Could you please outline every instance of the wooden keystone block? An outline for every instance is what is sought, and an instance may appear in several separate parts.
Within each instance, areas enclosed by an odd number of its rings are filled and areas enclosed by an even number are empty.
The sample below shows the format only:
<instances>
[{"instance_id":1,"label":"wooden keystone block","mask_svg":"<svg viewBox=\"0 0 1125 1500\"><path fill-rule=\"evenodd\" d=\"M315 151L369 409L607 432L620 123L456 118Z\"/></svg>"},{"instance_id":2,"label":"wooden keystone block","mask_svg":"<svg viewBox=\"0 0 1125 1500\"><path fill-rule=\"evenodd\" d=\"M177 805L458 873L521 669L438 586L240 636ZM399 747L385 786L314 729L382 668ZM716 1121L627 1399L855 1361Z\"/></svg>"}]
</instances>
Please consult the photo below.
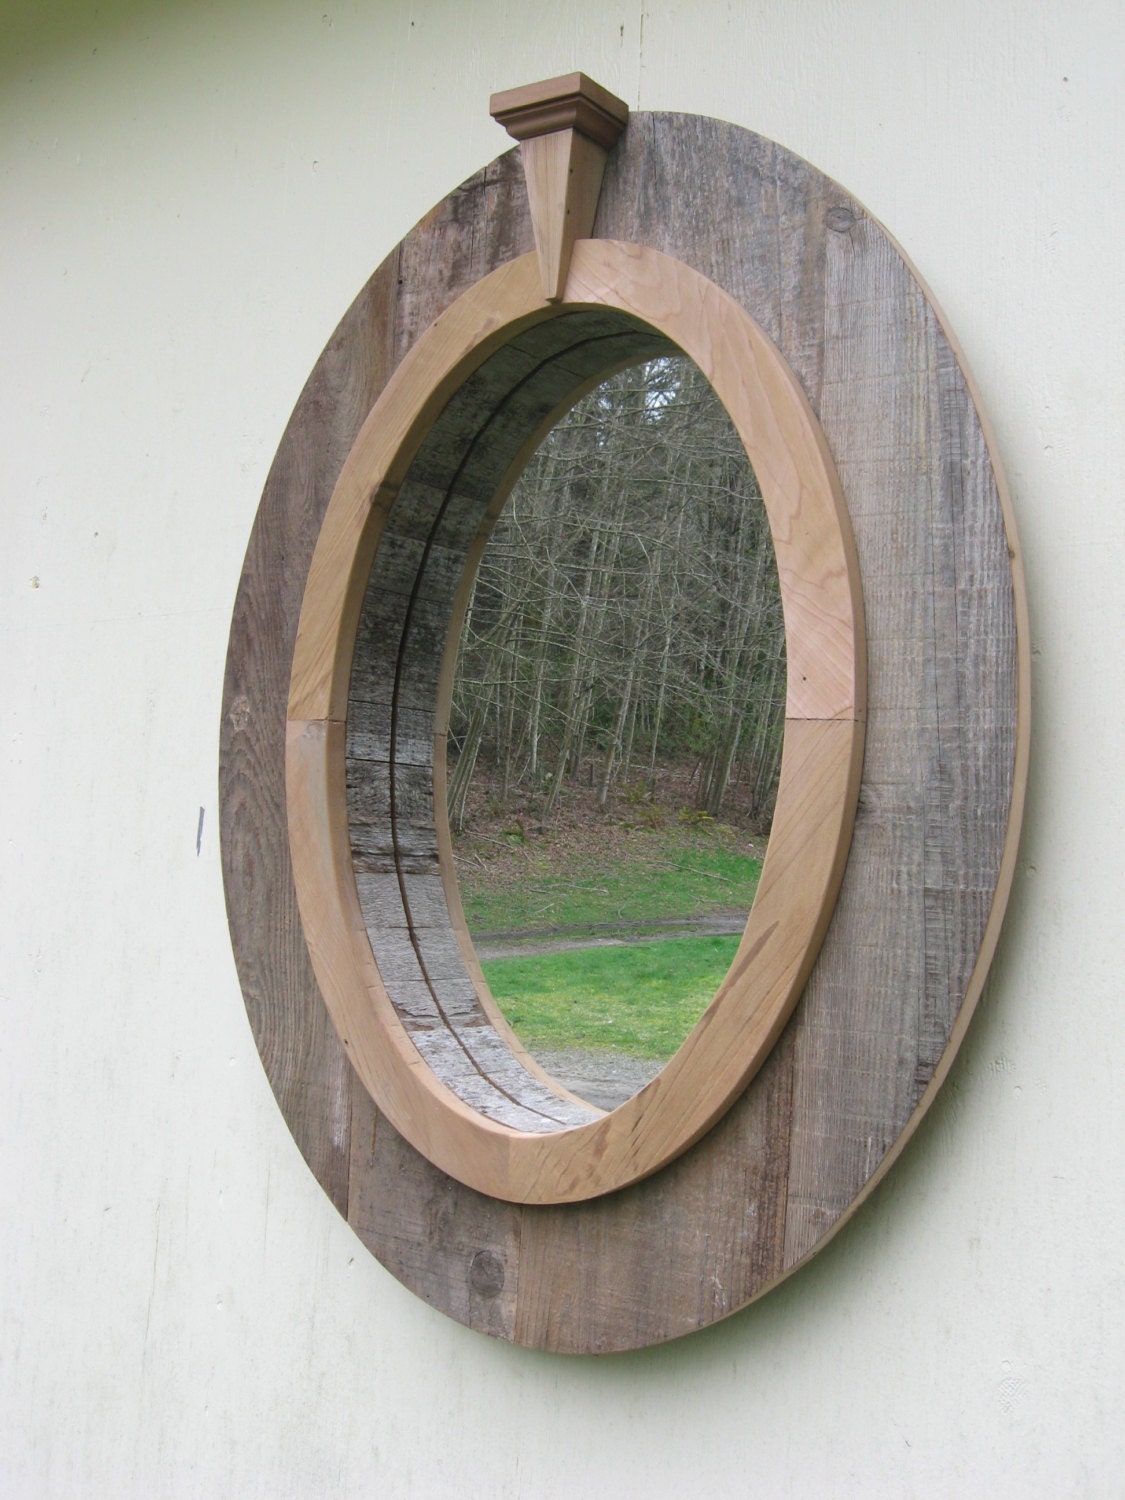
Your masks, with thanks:
<instances>
[{"instance_id":1,"label":"wooden keystone block","mask_svg":"<svg viewBox=\"0 0 1125 1500\"><path fill-rule=\"evenodd\" d=\"M582 73L575 73L492 95L489 112L520 145L545 299L556 302L563 297L574 241L591 237L607 155L628 123L628 105Z\"/></svg>"}]
</instances>

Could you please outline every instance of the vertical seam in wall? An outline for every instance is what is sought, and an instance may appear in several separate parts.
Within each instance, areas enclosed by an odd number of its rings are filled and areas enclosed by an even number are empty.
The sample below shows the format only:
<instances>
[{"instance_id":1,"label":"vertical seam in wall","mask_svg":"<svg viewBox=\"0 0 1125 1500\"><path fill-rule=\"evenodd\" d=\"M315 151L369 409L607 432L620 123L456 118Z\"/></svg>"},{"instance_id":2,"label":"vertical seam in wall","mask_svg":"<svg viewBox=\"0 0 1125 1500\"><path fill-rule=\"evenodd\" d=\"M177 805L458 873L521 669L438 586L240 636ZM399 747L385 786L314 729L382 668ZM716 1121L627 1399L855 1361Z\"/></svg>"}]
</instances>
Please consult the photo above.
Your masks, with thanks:
<instances>
[{"instance_id":1,"label":"vertical seam in wall","mask_svg":"<svg viewBox=\"0 0 1125 1500\"><path fill-rule=\"evenodd\" d=\"M644 0L640 0L639 8L637 87L636 92L637 102L635 108L639 111L642 106L644 74L644 47L645 15L645 5Z\"/></svg>"}]
</instances>

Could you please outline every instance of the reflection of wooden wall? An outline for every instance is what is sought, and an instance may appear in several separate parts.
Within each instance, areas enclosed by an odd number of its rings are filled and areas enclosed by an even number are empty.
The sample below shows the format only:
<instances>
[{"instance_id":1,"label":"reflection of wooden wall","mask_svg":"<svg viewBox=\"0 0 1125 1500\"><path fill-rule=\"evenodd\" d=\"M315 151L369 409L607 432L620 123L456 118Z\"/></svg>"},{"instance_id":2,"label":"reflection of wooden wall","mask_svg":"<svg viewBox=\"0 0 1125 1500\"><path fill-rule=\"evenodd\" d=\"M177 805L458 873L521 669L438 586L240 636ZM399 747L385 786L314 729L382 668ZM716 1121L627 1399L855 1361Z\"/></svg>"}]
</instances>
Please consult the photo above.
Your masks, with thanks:
<instances>
[{"instance_id":1,"label":"reflection of wooden wall","mask_svg":"<svg viewBox=\"0 0 1125 1500\"><path fill-rule=\"evenodd\" d=\"M360 618L348 703L347 764L348 814L360 907L382 981L395 1010L425 1061L456 1095L485 1116L530 1133L589 1122L601 1113L563 1090L527 1057L483 988L482 975L466 973L464 924L455 901L461 942L451 926L437 844L446 821L434 804L434 765L435 709L443 668L448 675L447 632L466 569L466 559L526 442L563 403L606 369L675 351L659 334L615 311L586 311L541 323L519 334L477 370L446 406L411 465L383 526Z\"/></svg>"},{"instance_id":2,"label":"reflection of wooden wall","mask_svg":"<svg viewBox=\"0 0 1125 1500\"><path fill-rule=\"evenodd\" d=\"M734 295L771 335L796 371L826 432L848 500L864 582L869 654L868 739L859 814L838 908L802 1002L765 1066L735 1106L694 1149L641 1185L585 1204L533 1209L487 1199L441 1175L397 1136L351 1077L316 989L300 932L289 862L283 784L285 707L294 633L311 552L327 500L364 415L402 355L440 310L493 267L533 248L523 178L514 153L499 159L447 198L379 269L346 316L310 377L275 460L250 544L232 630L222 737L223 852L233 941L254 1034L286 1120L317 1177L372 1251L406 1284L449 1314L506 1340L573 1352L633 1347L691 1331L744 1305L825 1241L893 1153L949 1061L983 980L1014 852L1006 831L1013 798L1023 798L1017 761L1018 609L1001 502L985 441L962 370L923 292L887 236L837 187L792 155L738 128L685 116L635 115L607 166L596 233L650 245L689 264Z\"/></svg>"}]
</instances>

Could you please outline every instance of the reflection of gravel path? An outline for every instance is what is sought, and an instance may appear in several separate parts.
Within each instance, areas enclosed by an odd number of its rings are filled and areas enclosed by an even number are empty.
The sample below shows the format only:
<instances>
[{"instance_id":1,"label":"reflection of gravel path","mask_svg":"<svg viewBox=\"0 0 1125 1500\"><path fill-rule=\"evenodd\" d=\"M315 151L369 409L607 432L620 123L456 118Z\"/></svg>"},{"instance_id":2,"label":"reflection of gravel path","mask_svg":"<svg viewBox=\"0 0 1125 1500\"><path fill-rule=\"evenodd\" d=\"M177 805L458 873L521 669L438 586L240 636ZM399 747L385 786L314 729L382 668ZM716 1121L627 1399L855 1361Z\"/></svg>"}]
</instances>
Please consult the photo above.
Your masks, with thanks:
<instances>
[{"instance_id":1,"label":"reflection of gravel path","mask_svg":"<svg viewBox=\"0 0 1125 1500\"><path fill-rule=\"evenodd\" d=\"M619 1052L578 1049L563 1051L549 1051L540 1049L534 1053L538 1062L570 1090L589 1102L605 1109L613 1109L633 1095L661 1070L663 1064L661 1059L633 1057Z\"/></svg>"},{"instance_id":2,"label":"reflection of gravel path","mask_svg":"<svg viewBox=\"0 0 1125 1500\"><path fill-rule=\"evenodd\" d=\"M565 928L556 936L541 932L526 936L515 933L489 933L472 936L478 958L485 961L501 958L528 956L578 950L674 940L678 938L741 934L746 924L745 916L718 915L687 921L679 920L640 930L624 927L602 936L565 937Z\"/></svg>"}]
</instances>

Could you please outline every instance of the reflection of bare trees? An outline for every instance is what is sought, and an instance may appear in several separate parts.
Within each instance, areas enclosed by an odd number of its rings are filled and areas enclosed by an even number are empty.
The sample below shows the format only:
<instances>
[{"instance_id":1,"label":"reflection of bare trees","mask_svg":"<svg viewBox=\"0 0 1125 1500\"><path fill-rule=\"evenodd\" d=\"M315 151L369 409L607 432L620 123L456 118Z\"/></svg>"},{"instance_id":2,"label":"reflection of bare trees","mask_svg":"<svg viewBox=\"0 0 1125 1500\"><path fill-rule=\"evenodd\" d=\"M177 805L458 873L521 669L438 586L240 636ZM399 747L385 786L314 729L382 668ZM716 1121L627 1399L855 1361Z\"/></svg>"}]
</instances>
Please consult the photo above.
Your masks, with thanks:
<instances>
[{"instance_id":1,"label":"reflection of bare trees","mask_svg":"<svg viewBox=\"0 0 1125 1500\"><path fill-rule=\"evenodd\" d=\"M586 398L552 431L521 478L486 550L464 628L453 698L449 806L454 828L463 824L467 790L479 756L494 766L498 798L529 789L542 797L543 818L549 817L563 784L586 766L603 808L613 788L651 781L661 760L691 761L698 769L698 806L715 817L735 781L748 788L753 805L766 812L776 783L785 696L781 607L773 552L758 485L730 420L697 366L685 359L663 359L616 375Z\"/></svg>"}]
</instances>

